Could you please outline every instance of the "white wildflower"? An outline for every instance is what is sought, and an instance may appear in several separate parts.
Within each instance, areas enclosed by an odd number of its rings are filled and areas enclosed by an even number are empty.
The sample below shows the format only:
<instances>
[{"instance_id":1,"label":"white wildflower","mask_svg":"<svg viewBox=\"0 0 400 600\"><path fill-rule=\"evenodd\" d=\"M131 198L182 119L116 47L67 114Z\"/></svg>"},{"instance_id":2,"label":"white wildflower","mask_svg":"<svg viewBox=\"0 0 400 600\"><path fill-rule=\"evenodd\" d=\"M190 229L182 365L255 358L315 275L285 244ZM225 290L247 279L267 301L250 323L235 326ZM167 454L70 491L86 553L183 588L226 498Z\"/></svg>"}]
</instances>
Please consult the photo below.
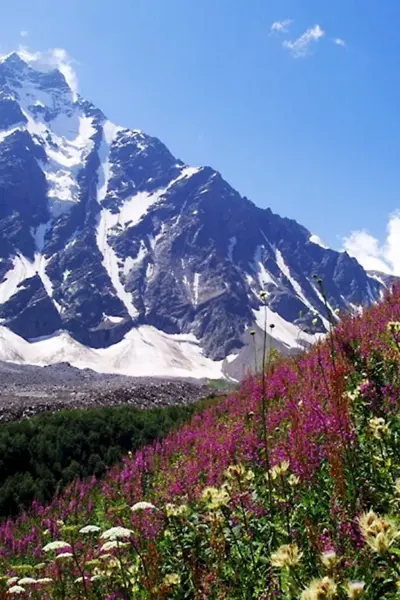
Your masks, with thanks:
<instances>
[{"instance_id":1,"label":"white wildflower","mask_svg":"<svg viewBox=\"0 0 400 600\"><path fill-rule=\"evenodd\" d=\"M136 503L131 507L131 511L134 512L149 509L156 509L156 507L152 504L148 502L144 501L141 501Z\"/></svg>"},{"instance_id":2,"label":"white wildflower","mask_svg":"<svg viewBox=\"0 0 400 600\"><path fill-rule=\"evenodd\" d=\"M25 593L25 589L21 586L20 585L16 585L9 588L8 593L11 594L20 594Z\"/></svg>"},{"instance_id":3,"label":"white wildflower","mask_svg":"<svg viewBox=\"0 0 400 600\"><path fill-rule=\"evenodd\" d=\"M96 533L100 531L100 527L93 525L87 525L79 530L79 533L84 534Z\"/></svg>"},{"instance_id":4,"label":"white wildflower","mask_svg":"<svg viewBox=\"0 0 400 600\"><path fill-rule=\"evenodd\" d=\"M69 559L73 557L73 554L70 552L64 552L59 554L55 557L57 561L58 560Z\"/></svg>"},{"instance_id":5,"label":"white wildflower","mask_svg":"<svg viewBox=\"0 0 400 600\"><path fill-rule=\"evenodd\" d=\"M133 531L127 528L122 527L118 526L119 527L114 527L107 530L100 536L103 539L110 540L110 541L114 540L127 539L131 537L133 533Z\"/></svg>"},{"instance_id":6,"label":"white wildflower","mask_svg":"<svg viewBox=\"0 0 400 600\"><path fill-rule=\"evenodd\" d=\"M113 540L105 543L101 548L101 552L107 552L110 550L117 548L121 548L125 547L129 545L129 543L125 542L120 542L117 540Z\"/></svg>"},{"instance_id":7,"label":"white wildflower","mask_svg":"<svg viewBox=\"0 0 400 600\"><path fill-rule=\"evenodd\" d=\"M47 544L43 547L43 552L47 552L64 549L70 549L71 547L72 546L68 543L63 541L54 541Z\"/></svg>"},{"instance_id":8,"label":"white wildflower","mask_svg":"<svg viewBox=\"0 0 400 600\"><path fill-rule=\"evenodd\" d=\"M37 583L37 580L33 578L29 577L25 577L23 578L22 578L18 581L18 585L32 585Z\"/></svg>"}]
</instances>

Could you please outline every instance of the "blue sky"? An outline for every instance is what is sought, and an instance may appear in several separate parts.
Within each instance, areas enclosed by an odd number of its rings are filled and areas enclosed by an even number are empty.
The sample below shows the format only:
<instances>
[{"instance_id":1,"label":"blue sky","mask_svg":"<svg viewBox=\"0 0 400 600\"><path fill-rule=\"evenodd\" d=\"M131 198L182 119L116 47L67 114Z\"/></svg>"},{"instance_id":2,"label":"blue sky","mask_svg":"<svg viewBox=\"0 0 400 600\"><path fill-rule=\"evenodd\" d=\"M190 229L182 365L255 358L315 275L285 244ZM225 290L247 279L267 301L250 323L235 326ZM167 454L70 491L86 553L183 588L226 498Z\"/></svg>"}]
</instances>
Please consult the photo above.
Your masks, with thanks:
<instances>
[{"instance_id":1,"label":"blue sky","mask_svg":"<svg viewBox=\"0 0 400 600\"><path fill-rule=\"evenodd\" d=\"M330 247L341 248L344 237L352 235L345 246L369 266L385 264L388 270L400 270L400 219L392 214L400 208L400 77L398 65L400 54L400 1L396 0L252 0L71 0L65 3L48 0L14 0L3 5L0 27L0 54L24 45L32 51L63 47L73 59L81 94L96 103L113 121L158 136L179 158L194 165L212 165L238 190L259 205L295 219L320 236ZM286 25L271 25L287 20L292 22Z\"/></svg>"}]
</instances>

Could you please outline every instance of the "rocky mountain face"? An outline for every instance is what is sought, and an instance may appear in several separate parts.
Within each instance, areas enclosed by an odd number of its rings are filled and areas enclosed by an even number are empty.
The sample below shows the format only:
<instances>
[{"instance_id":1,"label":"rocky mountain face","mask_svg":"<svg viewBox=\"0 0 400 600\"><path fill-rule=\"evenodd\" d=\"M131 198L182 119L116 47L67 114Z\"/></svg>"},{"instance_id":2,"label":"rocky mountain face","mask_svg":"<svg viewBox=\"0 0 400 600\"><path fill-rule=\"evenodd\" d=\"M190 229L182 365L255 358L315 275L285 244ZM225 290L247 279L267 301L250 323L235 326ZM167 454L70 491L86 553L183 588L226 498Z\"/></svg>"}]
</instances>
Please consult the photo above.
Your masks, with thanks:
<instances>
[{"instance_id":1,"label":"rocky mountain face","mask_svg":"<svg viewBox=\"0 0 400 600\"><path fill-rule=\"evenodd\" d=\"M96 106L74 95L59 70L38 71L14 53L0 60L0 326L29 341L68 332L70 343L103 351L132 338L133 330L145 333L156 329L174 344L183 339L198 346L205 358L230 364L238 353L245 352L249 329L263 327L264 314L259 292L266 290L268 323L276 326L269 331L280 348L289 349L298 346L300 329L302 343L312 342L316 334L326 331L328 314L314 273L323 279L329 310L351 310L378 300L386 284L375 274L369 275L351 256L324 247L304 226L258 207L234 190L212 167L192 167L175 158L159 140L144 133L113 125ZM0 358L8 359L5 350Z\"/></svg>"}]
</instances>

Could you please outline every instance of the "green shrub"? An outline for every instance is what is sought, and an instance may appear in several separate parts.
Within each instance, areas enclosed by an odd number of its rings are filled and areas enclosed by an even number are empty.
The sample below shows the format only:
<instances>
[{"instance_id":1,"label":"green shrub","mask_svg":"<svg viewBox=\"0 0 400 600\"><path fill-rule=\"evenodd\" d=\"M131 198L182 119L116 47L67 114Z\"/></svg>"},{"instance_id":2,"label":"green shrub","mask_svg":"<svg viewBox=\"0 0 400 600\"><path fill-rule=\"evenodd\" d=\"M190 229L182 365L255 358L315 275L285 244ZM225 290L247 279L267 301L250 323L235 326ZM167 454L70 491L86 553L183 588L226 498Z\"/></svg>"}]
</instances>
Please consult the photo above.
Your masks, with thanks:
<instances>
[{"instance_id":1,"label":"green shrub","mask_svg":"<svg viewBox=\"0 0 400 600\"><path fill-rule=\"evenodd\" d=\"M172 429L191 417L198 405L178 406L144 411L129 406L72 410L44 414L25 420L5 424L0 427L0 517L12 516L29 507L35 498L41 503L49 501L57 490L63 487L77 477L83 478L94 475L98 477L104 474L106 467L119 461L123 455L163 437Z\"/></svg>"}]
</instances>

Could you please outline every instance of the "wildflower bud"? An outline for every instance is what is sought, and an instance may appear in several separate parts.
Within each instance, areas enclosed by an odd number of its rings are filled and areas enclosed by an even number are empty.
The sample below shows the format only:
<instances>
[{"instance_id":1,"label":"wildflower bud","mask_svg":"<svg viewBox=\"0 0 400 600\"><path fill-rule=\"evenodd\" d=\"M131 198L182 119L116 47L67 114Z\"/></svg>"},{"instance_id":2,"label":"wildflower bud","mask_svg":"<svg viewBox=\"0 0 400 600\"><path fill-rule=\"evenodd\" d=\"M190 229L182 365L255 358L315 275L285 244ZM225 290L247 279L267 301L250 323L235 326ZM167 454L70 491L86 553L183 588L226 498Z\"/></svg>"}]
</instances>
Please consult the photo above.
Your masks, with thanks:
<instances>
[{"instance_id":1,"label":"wildflower bud","mask_svg":"<svg viewBox=\"0 0 400 600\"><path fill-rule=\"evenodd\" d=\"M289 461L285 460L281 462L281 463L276 465L270 469L270 474L272 479L274 480L283 475L288 471L289 467Z\"/></svg>"},{"instance_id":2,"label":"wildflower bud","mask_svg":"<svg viewBox=\"0 0 400 600\"><path fill-rule=\"evenodd\" d=\"M173 573L165 576L164 581L165 585L170 586L175 586L180 584L181 579L179 575L180 574Z\"/></svg>"}]
</instances>

